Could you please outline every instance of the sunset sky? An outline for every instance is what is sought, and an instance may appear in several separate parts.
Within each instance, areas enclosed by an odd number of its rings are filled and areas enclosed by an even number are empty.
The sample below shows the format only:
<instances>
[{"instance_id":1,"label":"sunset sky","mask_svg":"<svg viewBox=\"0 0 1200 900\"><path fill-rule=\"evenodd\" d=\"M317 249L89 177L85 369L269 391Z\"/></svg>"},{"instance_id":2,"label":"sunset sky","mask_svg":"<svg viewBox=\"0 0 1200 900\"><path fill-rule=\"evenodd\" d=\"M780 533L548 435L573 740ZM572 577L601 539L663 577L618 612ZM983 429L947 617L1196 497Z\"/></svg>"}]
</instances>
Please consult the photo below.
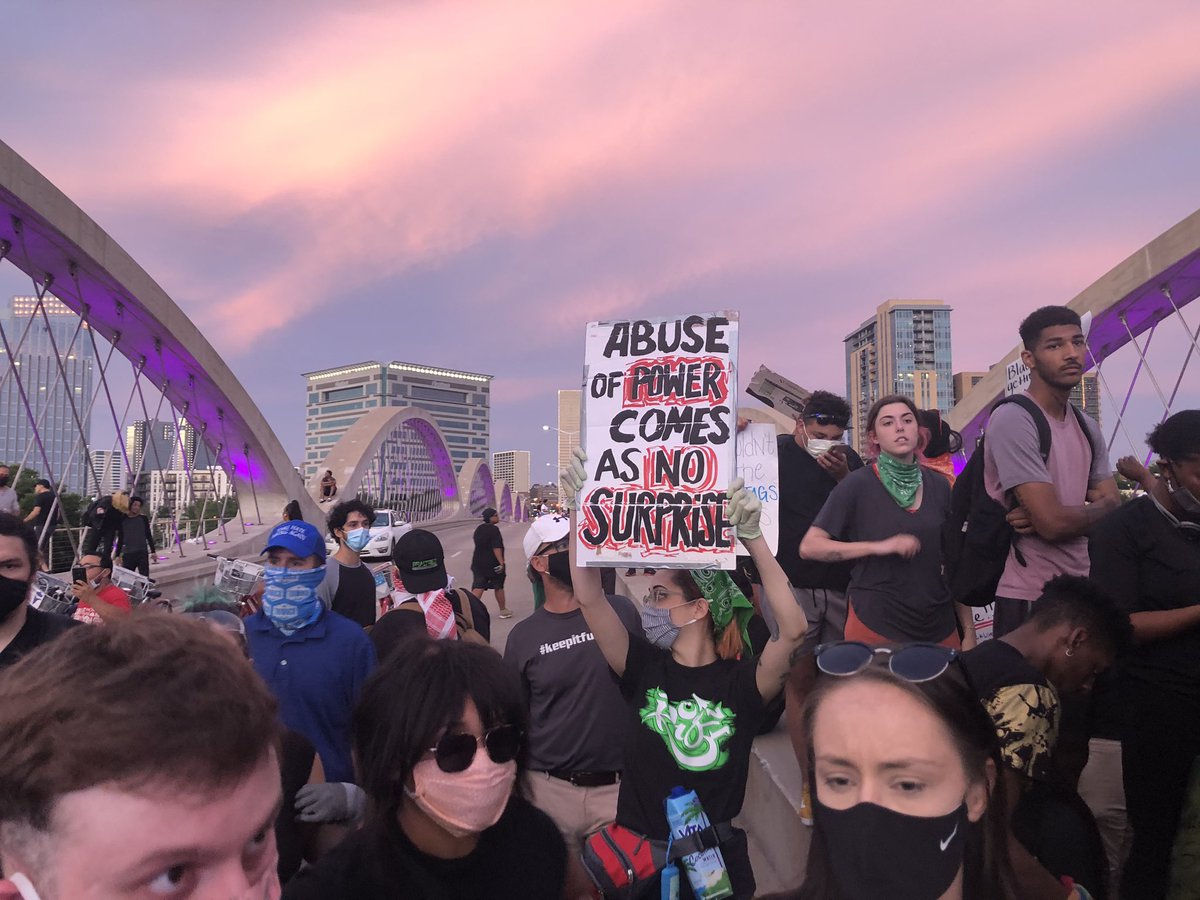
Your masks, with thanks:
<instances>
[{"instance_id":1,"label":"sunset sky","mask_svg":"<svg viewBox=\"0 0 1200 900\"><path fill-rule=\"evenodd\" d=\"M743 377L763 362L807 387L846 390L842 339L887 298L942 298L954 306L954 369L985 369L1015 345L1017 322L1036 305L1065 302L1118 262L1200 207L1200 8L1194 4L759 2L156 3L7 3L0 41L0 136L100 223L199 325L260 405L295 460L302 456L304 371L368 359L413 361L493 374L493 449L533 449L535 481L549 472L556 390L579 385L584 323L595 318L740 309ZM1159 339L1167 381L1173 382L1185 344L1180 332ZM1135 436L1157 415L1146 383ZM1184 402L1200 406L1200 369L1193 369ZM5 266L0 295L29 291Z\"/></svg>"}]
</instances>

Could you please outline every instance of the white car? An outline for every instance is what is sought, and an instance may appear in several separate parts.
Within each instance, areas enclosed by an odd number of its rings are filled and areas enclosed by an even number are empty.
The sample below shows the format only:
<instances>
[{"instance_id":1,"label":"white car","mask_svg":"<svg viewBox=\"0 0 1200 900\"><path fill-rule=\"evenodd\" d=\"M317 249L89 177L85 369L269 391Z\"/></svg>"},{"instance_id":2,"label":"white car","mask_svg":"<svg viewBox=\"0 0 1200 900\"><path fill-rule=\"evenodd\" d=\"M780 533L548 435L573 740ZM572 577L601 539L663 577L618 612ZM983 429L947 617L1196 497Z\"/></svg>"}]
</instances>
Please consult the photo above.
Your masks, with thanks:
<instances>
[{"instance_id":1,"label":"white car","mask_svg":"<svg viewBox=\"0 0 1200 900\"><path fill-rule=\"evenodd\" d=\"M400 513L390 510L377 510L375 518L370 527L370 538L367 545L359 552L362 558L390 558L396 542L403 535L412 530L412 525L403 519ZM327 533L326 540L327 553L331 555L337 550L337 541Z\"/></svg>"}]
</instances>

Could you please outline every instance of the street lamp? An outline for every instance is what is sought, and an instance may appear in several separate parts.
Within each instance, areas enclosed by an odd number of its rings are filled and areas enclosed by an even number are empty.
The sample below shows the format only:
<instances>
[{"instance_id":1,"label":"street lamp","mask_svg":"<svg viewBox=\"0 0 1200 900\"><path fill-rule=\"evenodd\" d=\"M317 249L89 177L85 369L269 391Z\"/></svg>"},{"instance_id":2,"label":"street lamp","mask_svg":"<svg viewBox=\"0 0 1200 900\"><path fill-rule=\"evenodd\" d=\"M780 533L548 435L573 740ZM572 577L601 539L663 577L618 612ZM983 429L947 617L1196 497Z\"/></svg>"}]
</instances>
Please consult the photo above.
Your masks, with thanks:
<instances>
[{"instance_id":1,"label":"street lamp","mask_svg":"<svg viewBox=\"0 0 1200 900\"><path fill-rule=\"evenodd\" d=\"M578 437L579 433L578 431L569 431L560 429L554 426L543 424L541 429L544 431L554 431L567 436L573 436Z\"/></svg>"}]
</instances>

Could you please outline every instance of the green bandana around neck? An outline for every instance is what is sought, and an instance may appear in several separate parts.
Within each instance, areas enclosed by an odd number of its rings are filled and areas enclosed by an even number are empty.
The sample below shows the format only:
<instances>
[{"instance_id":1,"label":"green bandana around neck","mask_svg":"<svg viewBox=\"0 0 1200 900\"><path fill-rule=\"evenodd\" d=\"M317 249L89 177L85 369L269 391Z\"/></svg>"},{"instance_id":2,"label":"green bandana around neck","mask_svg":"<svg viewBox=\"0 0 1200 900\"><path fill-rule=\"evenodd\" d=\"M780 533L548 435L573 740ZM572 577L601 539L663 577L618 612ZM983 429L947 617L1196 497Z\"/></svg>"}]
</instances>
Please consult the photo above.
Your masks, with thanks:
<instances>
[{"instance_id":1,"label":"green bandana around neck","mask_svg":"<svg viewBox=\"0 0 1200 900\"><path fill-rule=\"evenodd\" d=\"M737 586L727 571L714 569L690 570L690 575L708 602L717 635L722 634L730 622L736 617L746 653L751 652L747 624L754 611L754 607Z\"/></svg>"},{"instance_id":2,"label":"green bandana around neck","mask_svg":"<svg viewBox=\"0 0 1200 900\"><path fill-rule=\"evenodd\" d=\"M908 463L899 460L885 451L881 452L875 464L881 482L893 499L904 509L911 509L922 482L921 466L915 461Z\"/></svg>"}]
</instances>

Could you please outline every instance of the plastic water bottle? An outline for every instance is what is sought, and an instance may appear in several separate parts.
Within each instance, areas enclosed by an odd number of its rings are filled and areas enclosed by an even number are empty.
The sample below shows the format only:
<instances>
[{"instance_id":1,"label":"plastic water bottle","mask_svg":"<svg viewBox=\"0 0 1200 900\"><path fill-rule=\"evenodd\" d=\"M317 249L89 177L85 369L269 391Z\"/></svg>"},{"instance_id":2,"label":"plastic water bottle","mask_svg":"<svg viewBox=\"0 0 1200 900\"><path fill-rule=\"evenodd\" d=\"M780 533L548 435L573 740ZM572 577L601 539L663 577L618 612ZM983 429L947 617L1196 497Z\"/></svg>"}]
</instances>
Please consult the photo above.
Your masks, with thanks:
<instances>
[{"instance_id":1,"label":"plastic water bottle","mask_svg":"<svg viewBox=\"0 0 1200 900\"><path fill-rule=\"evenodd\" d=\"M690 854L680 860L686 873L696 900L719 900L735 896L719 847ZM677 840L710 827L710 822L695 792L676 786L665 801L666 815L673 839Z\"/></svg>"},{"instance_id":2,"label":"plastic water bottle","mask_svg":"<svg viewBox=\"0 0 1200 900\"><path fill-rule=\"evenodd\" d=\"M679 870L675 863L669 862L660 874L660 896L659 900L679 900Z\"/></svg>"}]
</instances>

